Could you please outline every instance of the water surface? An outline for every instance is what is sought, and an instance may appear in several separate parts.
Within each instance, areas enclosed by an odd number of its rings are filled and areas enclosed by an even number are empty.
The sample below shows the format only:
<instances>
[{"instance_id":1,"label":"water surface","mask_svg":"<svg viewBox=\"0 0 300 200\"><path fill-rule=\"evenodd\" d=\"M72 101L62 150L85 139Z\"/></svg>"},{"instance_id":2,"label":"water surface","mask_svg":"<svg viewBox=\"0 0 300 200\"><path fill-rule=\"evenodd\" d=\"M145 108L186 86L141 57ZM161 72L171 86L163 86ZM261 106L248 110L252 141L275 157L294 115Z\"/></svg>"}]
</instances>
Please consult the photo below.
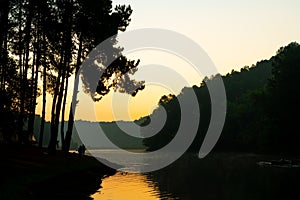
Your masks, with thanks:
<instances>
[{"instance_id":1,"label":"water surface","mask_svg":"<svg viewBox=\"0 0 300 200\"><path fill-rule=\"evenodd\" d=\"M90 197L94 198L96 200L151 200L168 199L172 200L173 199L170 194L161 192L156 184L145 175L136 173L125 173L119 172L113 176L108 177L104 178L101 187L100 191L99 191Z\"/></svg>"},{"instance_id":2,"label":"water surface","mask_svg":"<svg viewBox=\"0 0 300 200\"><path fill-rule=\"evenodd\" d=\"M196 200L201 199L220 200L224 199L237 200L248 200L300 199L299 187L300 173L300 168L263 167L256 164L259 161L279 158L276 156L268 156L251 154L231 153L221 153L211 154L207 157L203 159L198 159L197 155L189 153L183 156L171 165L163 169L153 172L144 174L136 173L126 173L118 172L116 175L104 178L102 183L100 191L91 196L96 200L125 200L138 199L142 200L161 199L171 199ZM107 150L97 152L98 156L104 158L111 156L119 157L118 165L129 161L120 154L113 153ZM146 165L145 161L140 163L133 163L136 165Z\"/></svg>"}]
</instances>

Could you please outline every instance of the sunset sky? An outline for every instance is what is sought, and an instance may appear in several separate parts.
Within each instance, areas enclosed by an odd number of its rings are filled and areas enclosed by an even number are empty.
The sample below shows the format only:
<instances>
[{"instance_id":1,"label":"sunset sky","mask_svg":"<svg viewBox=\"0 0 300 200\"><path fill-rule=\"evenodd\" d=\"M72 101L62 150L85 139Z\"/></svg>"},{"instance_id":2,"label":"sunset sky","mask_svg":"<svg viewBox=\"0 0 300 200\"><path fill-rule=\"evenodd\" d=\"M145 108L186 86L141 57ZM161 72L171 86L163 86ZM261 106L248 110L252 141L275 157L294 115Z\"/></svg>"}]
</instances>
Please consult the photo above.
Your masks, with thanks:
<instances>
[{"instance_id":1,"label":"sunset sky","mask_svg":"<svg viewBox=\"0 0 300 200\"><path fill-rule=\"evenodd\" d=\"M182 34L190 38L200 45L207 53L214 63L221 74L225 74L229 72L233 69L237 70L247 65L250 66L263 59L269 59L279 48L288 44L293 41L300 42L300 28L299 24L300 18L300 0L187 0L154 0L150 1L146 0L113 0L114 5L121 4L130 4L133 10L132 21L127 31L143 28L161 28L171 30ZM165 52L151 51L140 51L126 56L131 59L138 59L142 60L139 67L141 72L136 74L135 78L139 80L146 80L146 89L141 92L133 99L128 95L116 94L112 92L108 95L100 102L95 104L95 110L98 121L133 120L149 114L155 107L158 101L162 95L171 93L178 94L184 86L199 85L203 78L192 72L190 66L179 58L173 55L169 55ZM163 65L183 76L185 81L180 82L174 81L176 76L170 76L168 72L151 66ZM162 77L160 78L168 77L172 86L161 84L157 81L153 82L153 74ZM81 112L76 114L77 119L93 120L90 113ZM155 70L151 73L148 73L148 77L142 73L147 66L149 70ZM49 97L48 103L47 120L49 120L51 101ZM38 110L41 110L41 103L38 103Z\"/></svg>"}]
</instances>

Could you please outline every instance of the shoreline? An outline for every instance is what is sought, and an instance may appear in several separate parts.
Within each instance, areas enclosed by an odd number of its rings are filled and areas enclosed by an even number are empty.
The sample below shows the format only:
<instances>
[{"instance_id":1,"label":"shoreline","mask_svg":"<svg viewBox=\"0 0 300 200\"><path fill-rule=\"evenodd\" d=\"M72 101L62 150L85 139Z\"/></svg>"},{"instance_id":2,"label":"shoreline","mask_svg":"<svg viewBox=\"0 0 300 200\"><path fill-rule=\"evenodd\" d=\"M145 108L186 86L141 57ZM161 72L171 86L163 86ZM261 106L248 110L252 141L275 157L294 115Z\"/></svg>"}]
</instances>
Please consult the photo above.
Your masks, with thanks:
<instances>
[{"instance_id":1,"label":"shoreline","mask_svg":"<svg viewBox=\"0 0 300 200\"><path fill-rule=\"evenodd\" d=\"M69 200L67 199L79 200L92 199L88 196L98 191L103 177L112 175L116 173L116 170L108 167L100 162L95 158L88 156L81 156L75 153L66 153L58 151L53 155L47 153L47 149L43 148L19 146L0 145L0 159L1 157L0 174L1 178L0 183L0 199L13 200L21 200L60 199Z\"/></svg>"}]
</instances>

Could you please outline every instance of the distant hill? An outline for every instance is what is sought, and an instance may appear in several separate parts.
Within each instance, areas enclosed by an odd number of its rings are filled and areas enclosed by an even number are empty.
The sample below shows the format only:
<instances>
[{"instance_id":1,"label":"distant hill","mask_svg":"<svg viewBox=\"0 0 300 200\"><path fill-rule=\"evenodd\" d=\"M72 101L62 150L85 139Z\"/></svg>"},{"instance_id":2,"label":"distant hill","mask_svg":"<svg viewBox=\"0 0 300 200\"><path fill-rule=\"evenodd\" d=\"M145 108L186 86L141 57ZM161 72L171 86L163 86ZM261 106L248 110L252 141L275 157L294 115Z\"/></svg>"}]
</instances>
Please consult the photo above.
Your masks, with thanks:
<instances>
[{"instance_id":1,"label":"distant hill","mask_svg":"<svg viewBox=\"0 0 300 200\"><path fill-rule=\"evenodd\" d=\"M135 138L128 135L123 131L119 128L116 122L100 122L79 121L75 122L88 127L92 126L96 126L100 125L100 126L107 136L112 142L118 146L123 149L145 149L145 146L143 144L142 139ZM85 131L79 135L75 126L73 128L73 132L71 144L71 149L77 149L79 145L83 143L80 136L89 135L92 142L87 148L90 149L109 148L109 146L104 142L105 136L100 136L100 140L92 140L95 138L99 137L100 133L90 133ZM50 138L50 122L45 122L44 138L43 145L46 146L49 144ZM39 140L40 124L41 120L39 116L36 116L35 126L34 131L34 135L37 141ZM130 125L129 124L133 122L120 121L120 125L125 127ZM59 146L61 143L60 132L59 130L58 142L59 140ZM67 129L67 122L65 122L65 133ZM140 124L142 121L135 121L135 123ZM138 131L135 135L141 135ZM90 136L95 136L94 138Z\"/></svg>"}]
</instances>

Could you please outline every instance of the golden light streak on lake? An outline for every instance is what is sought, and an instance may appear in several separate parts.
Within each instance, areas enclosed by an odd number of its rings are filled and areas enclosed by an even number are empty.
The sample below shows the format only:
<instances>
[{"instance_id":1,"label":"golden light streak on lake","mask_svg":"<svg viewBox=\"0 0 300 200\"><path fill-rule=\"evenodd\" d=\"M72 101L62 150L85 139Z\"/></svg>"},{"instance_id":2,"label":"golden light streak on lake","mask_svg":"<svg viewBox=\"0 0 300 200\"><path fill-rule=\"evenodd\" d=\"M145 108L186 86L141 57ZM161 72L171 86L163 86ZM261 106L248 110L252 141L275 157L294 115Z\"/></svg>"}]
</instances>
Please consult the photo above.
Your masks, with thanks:
<instances>
[{"instance_id":1,"label":"golden light streak on lake","mask_svg":"<svg viewBox=\"0 0 300 200\"><path fill-rule=\"evenodd\" d=\"M161 199L160 196L160 192L153 181L147 179L146 175L132 173L132 174L120 172L112 176L104 178L102 182L100 191L91 196L94 200L157 200Z\"/></svg>"}]
</instances>

